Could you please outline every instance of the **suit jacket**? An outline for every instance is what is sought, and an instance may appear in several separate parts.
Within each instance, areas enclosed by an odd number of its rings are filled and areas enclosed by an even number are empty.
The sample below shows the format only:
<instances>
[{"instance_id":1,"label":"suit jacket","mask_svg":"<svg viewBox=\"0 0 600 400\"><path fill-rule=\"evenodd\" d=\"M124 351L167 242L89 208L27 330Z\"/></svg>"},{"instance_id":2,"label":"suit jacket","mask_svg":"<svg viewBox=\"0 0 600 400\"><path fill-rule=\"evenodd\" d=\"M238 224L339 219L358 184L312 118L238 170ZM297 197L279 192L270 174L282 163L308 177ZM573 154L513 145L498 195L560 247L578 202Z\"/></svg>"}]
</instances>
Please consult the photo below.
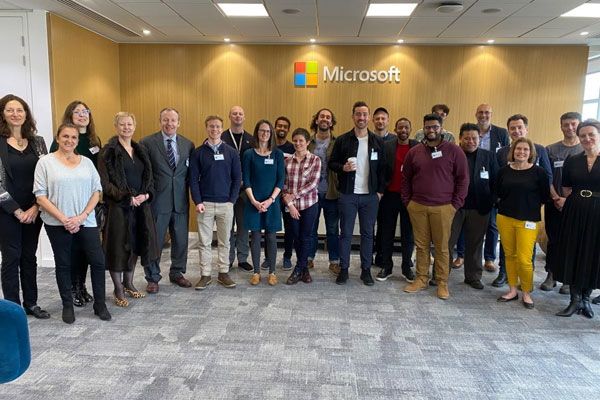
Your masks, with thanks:
<instances>
[{"instance_id":1,"label":"suit jacket","mask_svg":"<svg viewBox=\"0 0 600 400\"><path fill-rule=\"evenodd\" d=\"M386 191L392 179L395 168L396 154L398 144L398 140L390 141L392 140L384 142L385 166L386 164L385 175L385 185ZM419 144L419 142L413 139L409 139L409 149Z\"/></svg>"},{"instance_id":2,"label":"suit jacket","mask_svg":"<svg viewBox=\"0 0 600 400\"><path fill-rule=\"evenodd\" d=\"M170 166L166 150L163 140L162 132L160 131L140 139L140 144L144 146L147 150L151 160L154 182L154 198L152 204L154 215L169 213L174 212L187 214L189 210L189 159L194 148L193 142L181 135L177 133L177 147L179 155L179 161L174 171Z\"/></svg>"},{"instance_id":3,"label":"suit jacket","mask_svg":"<svg viewBox=\"0 0 600 400\"><path fill-rule=\"evenodd\" d=\"M499 148L510 145L510 140L506 129L500 127L492 124L490 130L490 149L489 151L493 153L497 152Z\"/></svg>"},{"instance_id":4,"label":"suit jacket","mask_svg":"<svg viewBox=\"0 0 600 400\"><path fill-rule=\"evenodd\" d=\"M490 212L496 201L496 197L494 191L497 176L499 168L495 155L490 151L482 149L477 149L475 152L475 160L473 182L476 207L480 215L484 215ZM488 173L488 179L483 179L481 176L481 172L485 169Z\"/></svg>"}]
</instances>

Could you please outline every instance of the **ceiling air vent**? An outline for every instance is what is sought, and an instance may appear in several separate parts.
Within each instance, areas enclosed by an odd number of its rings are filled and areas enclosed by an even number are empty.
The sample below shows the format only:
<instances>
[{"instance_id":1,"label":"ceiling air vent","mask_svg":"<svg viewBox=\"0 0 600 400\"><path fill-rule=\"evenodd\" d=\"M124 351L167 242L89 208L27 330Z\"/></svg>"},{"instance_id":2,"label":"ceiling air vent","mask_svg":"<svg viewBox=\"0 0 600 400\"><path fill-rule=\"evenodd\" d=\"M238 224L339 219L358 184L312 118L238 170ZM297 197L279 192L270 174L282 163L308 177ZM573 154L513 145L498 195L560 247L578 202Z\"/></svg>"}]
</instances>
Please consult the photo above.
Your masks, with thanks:
<instances>
[{"instance_id":1,"label":"ceiling air vent","mask_svg":"<svg viewBox=\"0 0 600 400\"><path fill-rule=\"evenodd\" d=\"M463 8L464 8L462 4L458 2L442 2L436 9L437 12L446 14L458 12L463 10Z\"/></svg>"},{"instance_id":2,"label":"ceiling air vent","mask_svg":"<svg viewBox=\"0 0 600 400\"><path fill-rule=\"evenodd\" d=\"M74 1L70 0L55 0L59 3L81 14L115 30L129 37L141 37L141 35L125 27L82 5Z\"/></svg>"}]
</instances>

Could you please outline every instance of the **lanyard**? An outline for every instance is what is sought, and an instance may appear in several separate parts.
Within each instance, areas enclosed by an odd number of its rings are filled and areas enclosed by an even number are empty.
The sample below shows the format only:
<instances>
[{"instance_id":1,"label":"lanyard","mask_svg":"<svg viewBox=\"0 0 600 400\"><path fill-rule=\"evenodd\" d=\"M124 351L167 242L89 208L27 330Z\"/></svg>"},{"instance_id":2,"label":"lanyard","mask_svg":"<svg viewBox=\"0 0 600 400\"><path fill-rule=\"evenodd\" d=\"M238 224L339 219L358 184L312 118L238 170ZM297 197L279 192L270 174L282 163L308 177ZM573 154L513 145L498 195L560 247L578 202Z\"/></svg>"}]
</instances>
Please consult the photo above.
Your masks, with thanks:
<instances>
[{"instance_id":1,"label":"lanyard","mask_svg":"<svg viewBox=\"0 0 600 400\"><path fill-rule=\"evenodd\" d=\"M240 153L240 149L243 139L243 133L242 131L242 136L240 141L240 145L238 147L237 141L236 141L234 136L231 130L229 129L228 128L229 133L235 148L236 148L237 152Z\"/></svg>"}]
</instances>

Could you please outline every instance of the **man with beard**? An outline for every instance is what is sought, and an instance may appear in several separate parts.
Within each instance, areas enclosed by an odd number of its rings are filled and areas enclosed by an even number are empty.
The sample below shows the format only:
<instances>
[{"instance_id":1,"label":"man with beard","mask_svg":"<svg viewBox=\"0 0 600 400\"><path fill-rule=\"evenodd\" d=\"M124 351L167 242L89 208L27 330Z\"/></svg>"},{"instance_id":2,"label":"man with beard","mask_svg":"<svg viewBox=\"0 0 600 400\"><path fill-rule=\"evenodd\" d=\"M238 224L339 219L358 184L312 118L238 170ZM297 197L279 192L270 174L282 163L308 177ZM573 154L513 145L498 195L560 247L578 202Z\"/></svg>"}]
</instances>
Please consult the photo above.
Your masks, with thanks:
<instances>
[{"instance_id":1,"label":"man with beard","mask_svg":"<svg viewBox=\"0 0 600 400\"><path fill-rule=\"evenodd\" d=\"M465 123L460 127L459 144L466 156L469 170L469 181L468 192L463 207L457 210L452 223L449 246L451 250L457 242L462 230L465 235L464 282L475 289L484 289L481 279L483 269L482 260L482 250L484 238L488 224L490 211L496 199L493 194L498 168L497 162L494 154L479 147L480 134L478 125L471 123ZM452 261L452 252L450 252L450 261Z\"/></svg>"},{"instance_id":2,"label":"man with beard","mask_svg":"<svg viewBox=\"0 0 600 400\"><path fill-rule=\"evenodd\" d=\"M445 104L437 104L432 106L431 113L439 115L444 123L450 112L449 107ZM444 140L451 143L455 143L455 138L452 132L450 132L442 128L442 136ZM423 141L425 137L425 133L424 133L423 129L419 129L415 134L414 139L419 142Z\"/></svg>"},{"instance_id":3,"label":"man with beard","mask_svg":"<svg viewBox=\"0 0 600 400\"><path fill-rule=\"evenodd\" d=\"M290 120L284 116L280 116L275 120L274 131L275 129L277 147L283 152L285 157L293 155L295 151L293 144L286 139L291 126ZM291 256L294 245L292 233L286 218L283 218L284 226L284 243L283 266L283 270L290 270L292 266L291 263ZM269 270L269 264L267 260L267 247L265 243L265 258L261 265L261 269L265 270ZM285 210L285 206L282 201L282 217Z\"/></svg>"},{"instance_id":4,"label":"man with beard","mask_svg":"<svg viewBox=\"0 0 600 400\"><path fill-rule=\"evenodd\" d=\"M313 229L313 236L308 258L308 267L312 269L318 245L318 235L319 217L322 209L325 222L326 232L326 242L329 259L329 269L331 273L337 276L340 270L339 261L339 216L337 202L339 195L337 174L326 165L330 159L336 138L331 134L337 121L332 111L326 108L321 108L313 117L310 128L315 133L308 144L308 150L321 158L321 174L318 186L318 210Z\"/></svg>"},{"instance_id":5,"label":"man with beard","mask_svg":"<svg viewBox=\"0 0 600 400\"><path fill-rule=\"evenodd\" d=\"M576 133L578 125L581 121L581 115L576 112L567 112L560 117L560 128L563 134L563 140L550 145L546 147L552 169L553 183L550 187L551 196L553 200L553 205L548 204L544 207L545 213L545 228L548 238L546 257L546 265L547 277L540 287L543 291L550 291L556 286L556 282L553 278L552 263L556 262L558 248L557 243L559 233L561 213L566 199L563 193L562 186L562 170L564 162L568 157L583 152L583 148ZM568 285L562 285L560 289L560 294L569 294L569 289Z\"/></svg>"},{"instance_id":6,"label":"man with beard","mask_svg":"<svg viewBox=\"0 0 600 400\"><path fill-rule=\"evenodd\" d=\"M417 248L416 280L404 288L405 292L412 293L428 289L430 256L430 244L433 240L435 251L435 276L438 282L437 294L440 299L446 299L450 297L448 290L449 258L449 250L448 245L452 221L457 210L463 206L469 183L468 163L464 152L457 146L443 139L442 132L443 118L437 114L426 114L423 121L424 125L425 139L421 144L412 148L408 153L404 163L401 196L404 204L407 208L412 224L414 237Z\"/></svg>"},{"instance_id":7,"label":"man with beard","mask_svg":"<svg viewBox=\"0 0 600 400\"><path fill-rule=\"evenodd\" d=\"M385 141L394 141L397 137L393 134L388 131L389 119L389 114L387 110L382 107L378 107L373 114L374 133L380 137Z\"/></svg>"},{"instance_id":8,"label":"man with beard","mask_svg":"<svg viewBox=\"0 0 600 400\"><path fill-rule=\"evenodd\" d=\"M340 216L341 233L339 242L340 264L340 271L335 283L342 285L347 283L350 260L351 243L357 214L359 215L360 235L361 279L366 286L373 286L374 282L370 272L372 260L373 240L373 231L376 220L379 201L385 189L385 173L383 145L383 140L368 129L368 124L370 117L369 107L365 102L359 101L353 104L352 115L354 128L338 138L335 142L329 162L329 168L338 174L339 186L339 195L338 204Z\"/></svg>"},{"instance_id":9,"label":"man with beard","mask_svg":"<svg viewBox=\"0 0 600 400\"><path fill-rule=\"evenodd\" d=\"M380 203L379 213L381 224L381 235L377 241L381 246L381 270L375 278L379 281L384 281L391 276L393 267L392 254L398 217L400 213L400 221L402 256L402 274L408 282L413 282L414 274L411 269L413 264L411 259L414 246L414 239L409 215L401 199L401 191L403 175L403 166L406 156L411 148L419 144L418 142L409 138L411 131L411 122L406 118L400 118L395 125L395 130L398 140L384 142L386 172L386 189Z\"/></svg>"}]
</instances>

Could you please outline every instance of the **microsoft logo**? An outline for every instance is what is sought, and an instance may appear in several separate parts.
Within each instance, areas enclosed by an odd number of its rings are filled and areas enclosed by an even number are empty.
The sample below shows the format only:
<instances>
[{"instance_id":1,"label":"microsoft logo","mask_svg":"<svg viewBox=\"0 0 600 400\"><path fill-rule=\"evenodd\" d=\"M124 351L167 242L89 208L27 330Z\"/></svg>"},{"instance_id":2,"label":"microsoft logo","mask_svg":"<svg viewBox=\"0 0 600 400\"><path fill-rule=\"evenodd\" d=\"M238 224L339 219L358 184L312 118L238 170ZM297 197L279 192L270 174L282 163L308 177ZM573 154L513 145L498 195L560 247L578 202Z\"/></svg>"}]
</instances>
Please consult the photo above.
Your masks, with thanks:
<instances>
[{"instance_id":1,"label":"microsoft logo","mask_svg":"<svg viewBox=\"0 0 600 400\"><path fill-rule=\"evenodd\" d=\"M306 62L295 62L294 67L294 82L295 86L310 87L316 87L318 78L318 65L316 61L310 61Z\"/></svg>"}]
</instances>

